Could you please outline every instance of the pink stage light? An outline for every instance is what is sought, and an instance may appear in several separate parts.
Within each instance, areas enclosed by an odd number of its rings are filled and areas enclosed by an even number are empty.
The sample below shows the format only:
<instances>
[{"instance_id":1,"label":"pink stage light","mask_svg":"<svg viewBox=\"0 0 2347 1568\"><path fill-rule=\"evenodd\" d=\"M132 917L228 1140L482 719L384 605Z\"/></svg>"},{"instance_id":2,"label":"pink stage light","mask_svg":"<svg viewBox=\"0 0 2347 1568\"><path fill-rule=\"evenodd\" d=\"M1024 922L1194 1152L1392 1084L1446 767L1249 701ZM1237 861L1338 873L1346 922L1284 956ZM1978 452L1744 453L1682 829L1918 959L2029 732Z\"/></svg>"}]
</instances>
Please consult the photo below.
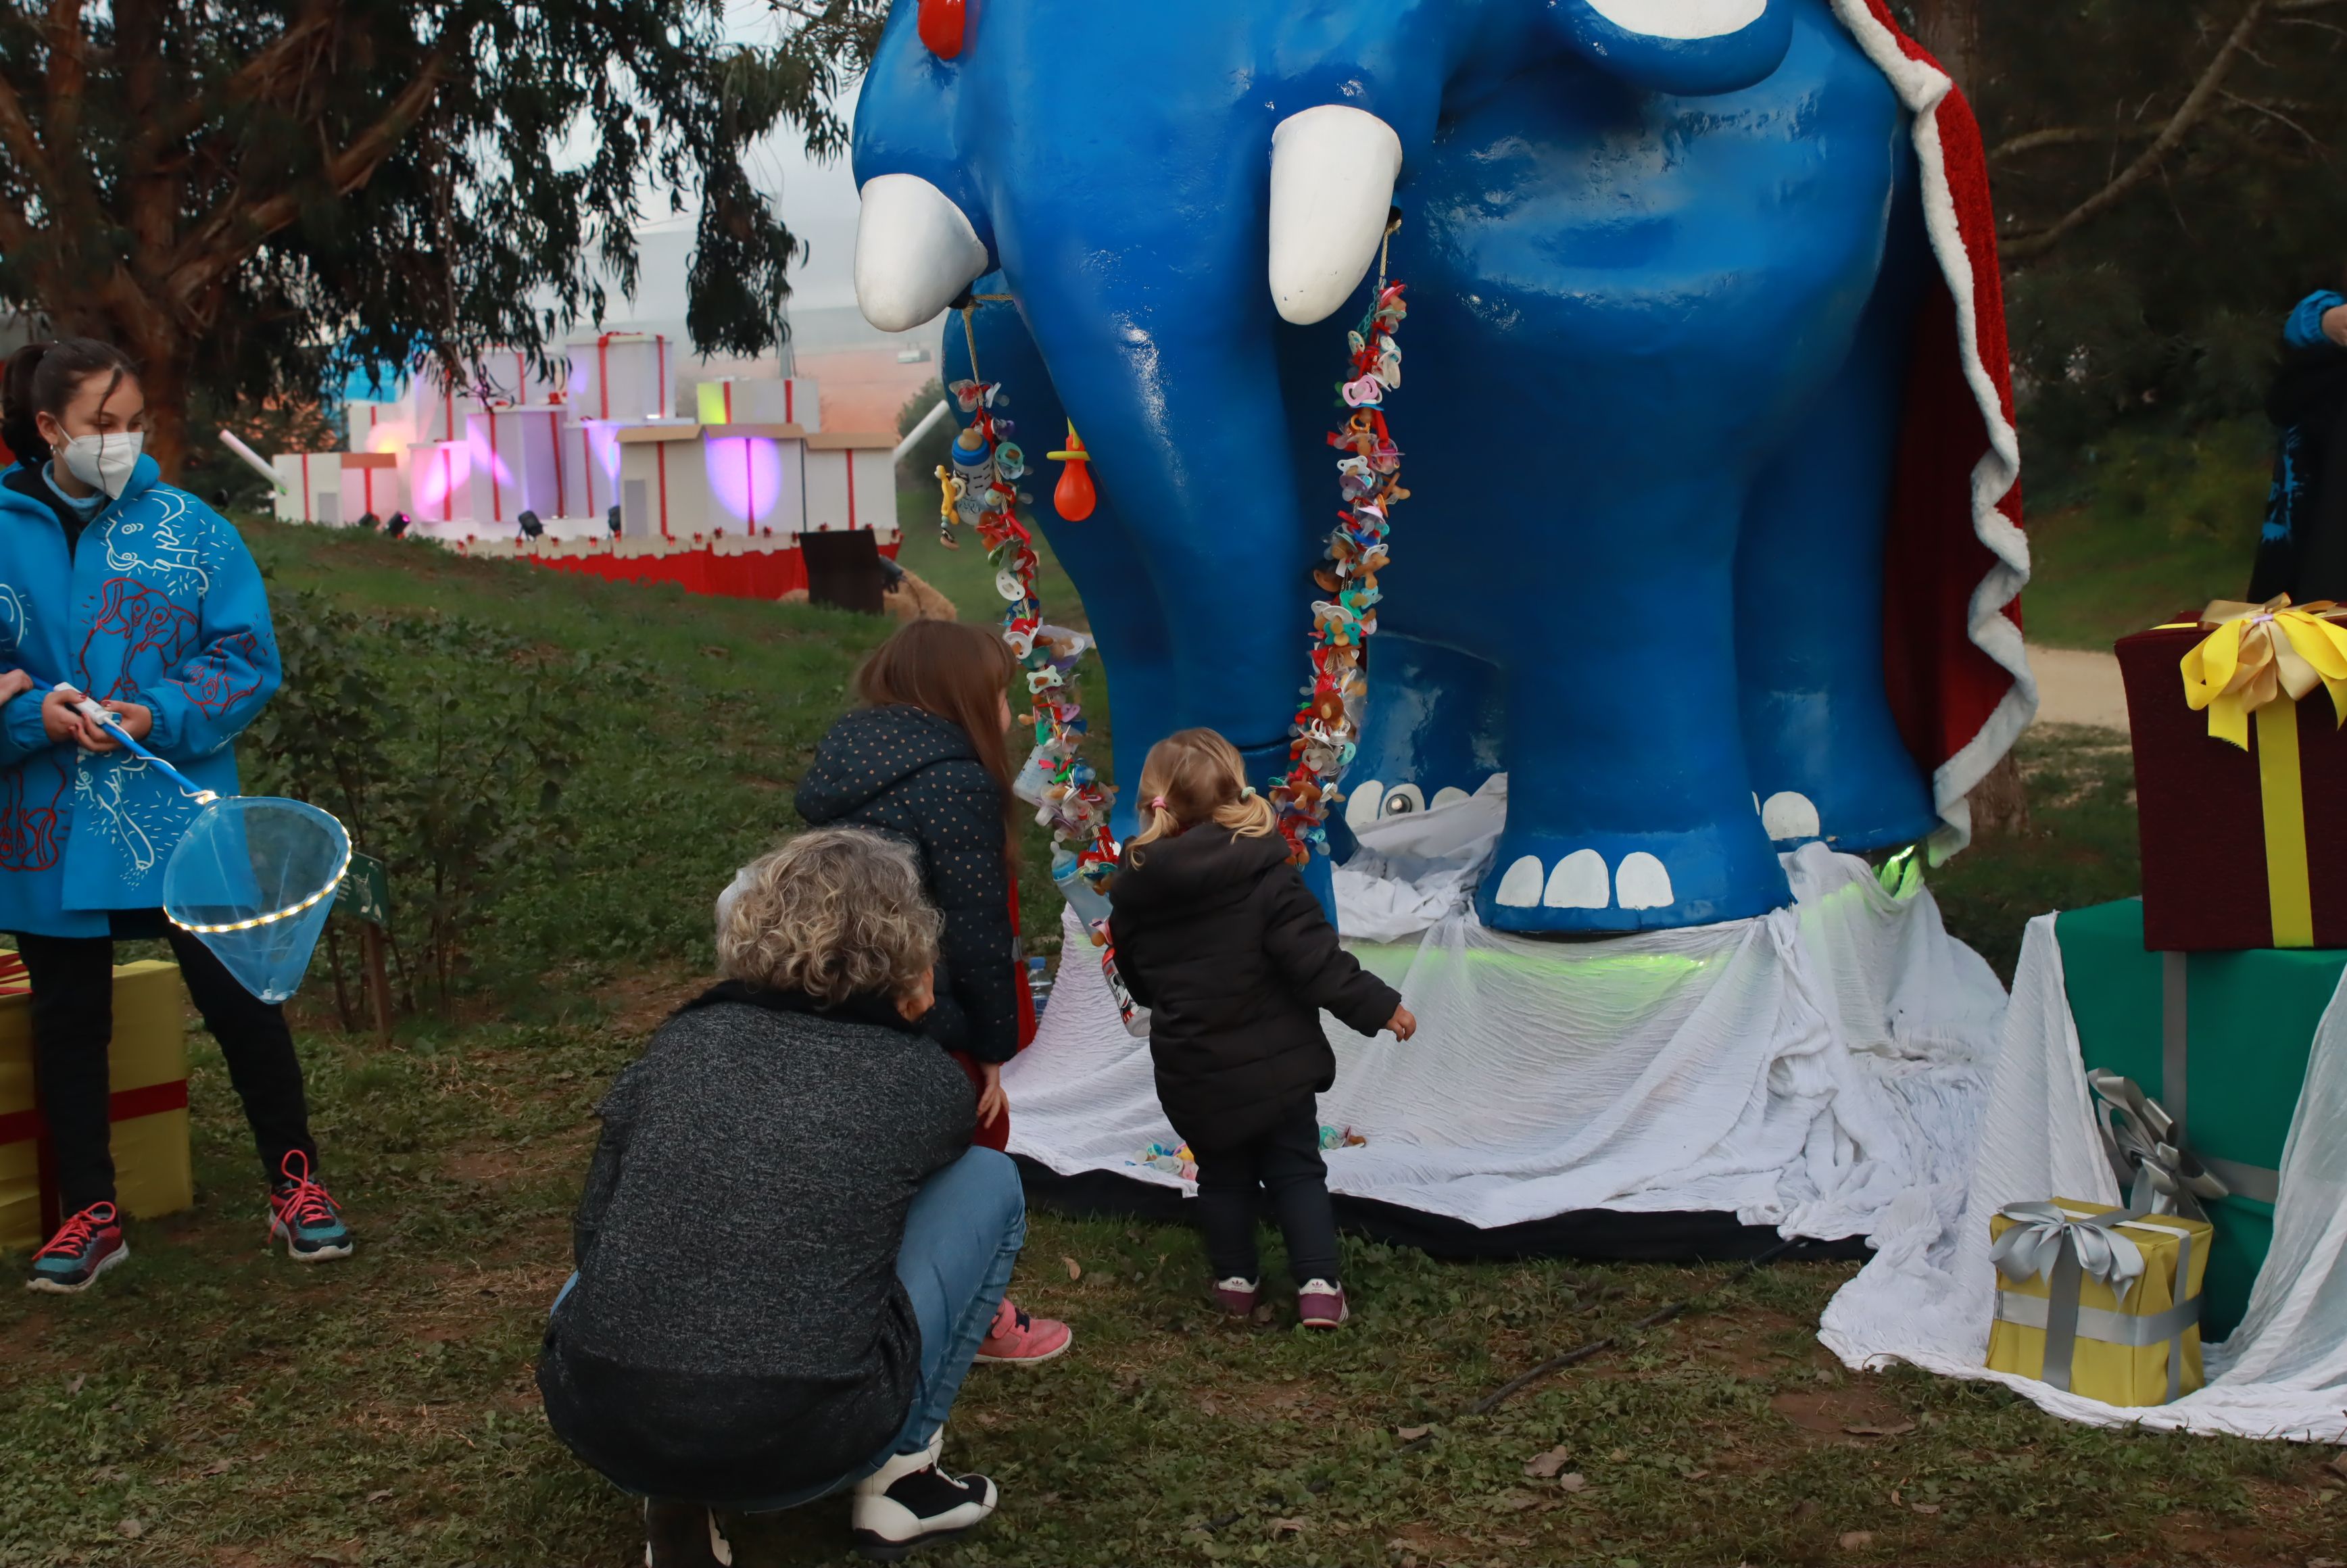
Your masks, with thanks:
<instances>
[{"instance_id":1,"label":"pink stage light","mask_svg":"<svg viewBox=\"0 0 2347 1568\"><path fill-rule=\"evenodd\" d=\"M703 442L705 465L712 497L726 518L754 528L760 518L772 515L781 497L784 465L778 442L758 437L709 439Z\"/></svg>"}]
</instances>

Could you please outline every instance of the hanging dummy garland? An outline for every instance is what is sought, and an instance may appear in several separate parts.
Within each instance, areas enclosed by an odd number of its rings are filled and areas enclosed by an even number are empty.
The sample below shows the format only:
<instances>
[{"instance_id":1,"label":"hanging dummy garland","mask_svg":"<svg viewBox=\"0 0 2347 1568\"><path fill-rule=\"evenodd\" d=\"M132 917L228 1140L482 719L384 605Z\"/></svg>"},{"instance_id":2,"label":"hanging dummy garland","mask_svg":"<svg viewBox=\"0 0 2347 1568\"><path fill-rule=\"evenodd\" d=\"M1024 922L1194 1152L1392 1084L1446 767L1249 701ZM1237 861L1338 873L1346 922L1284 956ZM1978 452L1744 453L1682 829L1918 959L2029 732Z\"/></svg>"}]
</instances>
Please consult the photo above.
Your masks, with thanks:
<instances>
[{"instance_id":1,"label":"hanging dummy garland","mask_svg":"<svg viewBox=\"0 0 2347 1568\"><path fill-rule=\"evenodd\" d=\"M957 381L947 389L970 422L952 444L949 463L935 469L941 487L940 537L947 548L959 548L954 531L958 520L976 528L997 574L996 587L1005 601L1002 636L1022 670L1032 710L1020 717L1032 726L1033 748L1013 784L1015 794L1037 806L1037 821L1053 833L1052 877L1089 929L1107 918L1106 885L1115 867L1118 847L1109 827L1112 792L1080 753L1086 727L1071 681L1073 668L1093 640L1072 630L1045 623L1034 584L1039 564L1029 528L1018 518L1016 507L1033 500L1014 483L1026 473L1023 451L1010 439L1015 425L995 411L1009 405L999 384L972 379ZM972 326L974 302L961 311L974 378L980 374Z\"/></svg>"},{"instance_id":2,"label":"hanging dummy garland","mask_svg":"<svg viewBox=\"0 0 2347 1568\"><path fill-rule=\"evenodd\" d=\"M1389 223L1370 310L1348 336L1351 375L1337 388L1350 416L1327 441L1343 454L1337 465L1341 496L1347 504L1313 579L1330 598L1313 603L1312 678L1293 723L1289 772L1269 792L1293 863L1305 864L1315 851L1328 854L1325 824L1329 805L1343 799L1337 784L1356 753L1365 687L1363 644L1376 630L1377 574L1388 564L1389 509L1410 494L1399 484L1400 452L1390 436L1382 409L1383 396L1401 384L1401 355L1393 334L1407 313L1402 282L1386 280L1390 240L1400 220L1397 213Z\"/></svg>"}]
</instances>

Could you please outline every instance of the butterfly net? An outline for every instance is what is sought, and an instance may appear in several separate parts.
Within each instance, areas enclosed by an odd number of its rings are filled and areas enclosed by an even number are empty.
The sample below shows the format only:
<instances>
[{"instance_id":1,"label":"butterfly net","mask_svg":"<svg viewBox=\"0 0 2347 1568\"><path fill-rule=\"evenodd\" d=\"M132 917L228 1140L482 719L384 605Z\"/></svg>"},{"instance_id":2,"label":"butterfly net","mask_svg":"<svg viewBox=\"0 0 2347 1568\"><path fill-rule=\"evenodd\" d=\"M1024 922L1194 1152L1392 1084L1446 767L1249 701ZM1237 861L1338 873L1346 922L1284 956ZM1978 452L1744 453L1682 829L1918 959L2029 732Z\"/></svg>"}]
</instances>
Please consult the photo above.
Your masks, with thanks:
<instances>
[{"instance_id":1,"label":"butterfly net","mask_svg":"<svg viewBox=\"0 0 2347 1568\"><path fill-rule=\"evenodd\" d=\"M172 921L195 934L248 990L265 1002L282 1002L292 994L302 978L351 857L350 839L340 823L328 813L303 803L271 796L217 800L197 816L166 866L163 885L164 911Z\"/></svg>"}]
</instances>

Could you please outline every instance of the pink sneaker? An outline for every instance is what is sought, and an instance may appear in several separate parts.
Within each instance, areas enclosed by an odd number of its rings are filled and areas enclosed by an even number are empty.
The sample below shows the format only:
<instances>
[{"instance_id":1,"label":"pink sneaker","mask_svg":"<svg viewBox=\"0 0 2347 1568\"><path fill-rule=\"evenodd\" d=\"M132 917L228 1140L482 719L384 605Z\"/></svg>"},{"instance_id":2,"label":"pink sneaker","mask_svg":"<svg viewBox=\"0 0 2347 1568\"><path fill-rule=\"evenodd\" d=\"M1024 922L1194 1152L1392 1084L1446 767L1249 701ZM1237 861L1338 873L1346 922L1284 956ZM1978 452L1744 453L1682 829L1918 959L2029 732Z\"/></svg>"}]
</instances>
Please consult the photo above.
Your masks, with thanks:
<instances>
[{"instance_id":1,"label":"pink sneaker","mask_svg":"<svg viewBox=\"0 0 2347 1568\"><path fill-rule=\"evenodd\" d=\"M1215 1302L1225 1314L1235 1317L1251 1317L1257 1301L1258 1285L1256 1281L1235 1276L1216 1281L1213 1292Z\"/></svg>"},{"instance_id":2,"label":"pink sneaker","mask_svg":"<svg viewBox=\"0 0 2347 1568\"><path fill-rule=\"evenodd\" d=\"M1332 1329L1347 1322L1349 1313L1342 1286L1316 1278L1304 1284L1298 1291L1298 1311L1302 1326L1310 1328Z\"/></svg>"},{"instance_id":3,"label":"pink sneaker","mask_svg":"<svg viewBox=\"0 0 2347 1568\"><path fill-rule=\"evenodd\" d=\"M976 1359L979 1362L1030 1364L1053 1358L1067 1350L1072 1341L1072 1330L1062 1321L1031 1317L1006 1297L999 1306L989 1333L978 1349Z\"/></svg>"}]
</instances>

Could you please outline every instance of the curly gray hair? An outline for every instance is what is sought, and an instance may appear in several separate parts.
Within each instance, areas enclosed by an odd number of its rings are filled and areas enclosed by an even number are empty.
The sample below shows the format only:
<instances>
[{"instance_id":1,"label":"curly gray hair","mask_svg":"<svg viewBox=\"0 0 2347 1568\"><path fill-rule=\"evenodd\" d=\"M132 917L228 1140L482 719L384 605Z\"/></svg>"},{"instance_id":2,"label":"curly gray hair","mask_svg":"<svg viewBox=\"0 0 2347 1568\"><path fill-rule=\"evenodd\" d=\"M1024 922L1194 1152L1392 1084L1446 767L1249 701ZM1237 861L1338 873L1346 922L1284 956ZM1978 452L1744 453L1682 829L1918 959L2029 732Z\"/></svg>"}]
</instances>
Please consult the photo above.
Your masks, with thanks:
<instances>
[{"instance_id":1,"label":"curly gray hair","mask_svg":"<svg viewBox=\"0 0 2347 1568\"><path fill-rule=\"evenodd\" d=\"M716 947L721 975L773 990L799 990L831 1007L859 994L897 995L937 964L941 917L925 897L918 869L909 848L878 835L856 828L827 828L803 834L743 868L718 902Z\"/></svg>"}]
</instances>

